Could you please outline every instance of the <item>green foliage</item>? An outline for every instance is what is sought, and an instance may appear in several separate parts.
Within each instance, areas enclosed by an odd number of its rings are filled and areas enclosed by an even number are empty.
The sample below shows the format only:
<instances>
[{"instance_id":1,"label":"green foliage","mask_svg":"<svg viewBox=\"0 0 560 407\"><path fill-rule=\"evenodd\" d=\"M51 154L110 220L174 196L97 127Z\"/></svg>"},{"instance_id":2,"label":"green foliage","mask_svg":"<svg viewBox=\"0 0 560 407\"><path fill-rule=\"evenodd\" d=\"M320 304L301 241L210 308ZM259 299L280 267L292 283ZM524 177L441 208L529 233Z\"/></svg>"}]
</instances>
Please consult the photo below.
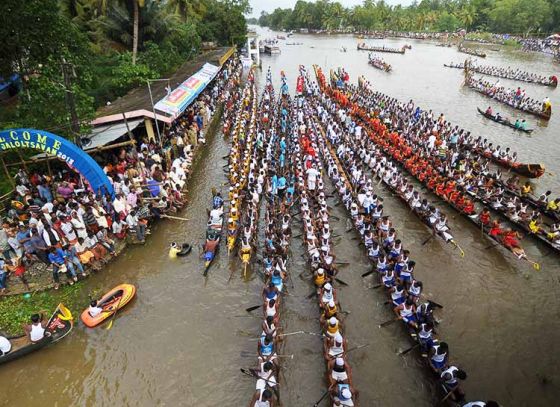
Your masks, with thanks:
<instances>
[{"instance_id":1,"label":"green foliage","mask_svg":"<svg viewBox=\"0 0 560 407\"><path fill-rule=\"evenodd\" d=\"M126 52L120 56L119 63L112 71L112 85L117 93L123 93L127 90L145 84L148 79L154 79L158 77L157 72L153 70L148 66L141 63L134 65L132 62L132 53Z\"/></svg>"},{"instance_id":2,"label":"green foliage","mask_svg":"<svg viewBox=\"0 0 560 407\"><path fill-rule=\"evenodd\" d=\"M16 71L23 79L23 88L17 104L12 108L3 110L0 116L0 128L7 128L15 125L53 130L58 134L70 136L70 122L66 97L67 90L73 93L79 120L84 123L92 118L97 107L124 94L134 87L144 85L147 79L166 76L199 51L202 39L216 42L221 45L244 44L246 29L244 13L251 11L247 0L117 0L4 0L0 17L0 36L2 43L0 50L0 76L9 76ZM66 89L62 70L63 56L75 74L70 89ZM131 53L133 49L133 26L138 24L138 52L135 66L132 62ZM134 12L136 2L139 11L136 19Z\"/></svg>"},{"instance_id":3,"label":"green foliage","mask_svg":"<svg viewBox=\"0 0 560 407\"><path fill-rule=\"evenodd\" d=\"M535 31L549 22L551 11L550 4L545 0L497 0L495 5L490 14L492 21L492 25L496 31L502 32L527 33Z\"/></svg>"},{"instance_id":4,"label":"green foliage","mask_svg":"<svg viewBox=\"0 0 560 407\"><path fill-rule=\"evenodd\" d=\"M391 6L383 1L366 0L360 5L350 8L344 8L340 2L325 0L309 1L298 0L293 9L284 9L278 8L271 13L262 13L258 24L276 29L331 29L348 28L360 30L434 31L455 31L462 28L496 32L508 32L512 34L522 34L530 32L550 32L560 29L560 0L425 0L414 2L409 7Z\"/></svg>"},{"instance_id":5,"label":"green foliage","mask_svg":"<svg viewBox=\"0 0 560 407\"><path fill-rule=\"evenodd\" d=\"M27 299L20 295L7 297L0 300L0 330L10 336L15 335L23 334L23 330L22 325L28 323L31 315L42 311L49 316L56 308L58 304L62 302L71 311L75 321L79 318L79 314L87 307L88 302L87 293L83 292L83 284L79 283L72 286L62 286L58 292L48 291L34 294ZM91 295L96 296L98 292Z\"/></svg>"}]
</instances>

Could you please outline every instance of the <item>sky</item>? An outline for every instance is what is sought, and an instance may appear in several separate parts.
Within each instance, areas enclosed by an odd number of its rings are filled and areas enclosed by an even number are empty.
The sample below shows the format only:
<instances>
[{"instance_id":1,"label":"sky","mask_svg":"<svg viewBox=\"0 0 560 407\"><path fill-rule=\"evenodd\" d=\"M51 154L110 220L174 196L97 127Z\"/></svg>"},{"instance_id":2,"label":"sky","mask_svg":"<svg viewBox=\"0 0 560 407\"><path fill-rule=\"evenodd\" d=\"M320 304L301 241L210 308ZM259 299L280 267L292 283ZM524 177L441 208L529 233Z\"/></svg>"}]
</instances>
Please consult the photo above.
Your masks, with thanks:
<instances>
[{"instance_id":1,"label":"sky","mask_svg":"<svg viewBox=\"0 0 560 407\"><path fill-rule=\"evenodd\" d=\"M292 8L298 0L250 0L252 11L250 17L259 17L262 11L272 12L275 8ZM362 0L338 0L344 7L349 7L360 4L364 1ZM412 0L386 0L386 3L393 5L397 4L408 5L412 3Z\"/></svg>"}]
</instances>

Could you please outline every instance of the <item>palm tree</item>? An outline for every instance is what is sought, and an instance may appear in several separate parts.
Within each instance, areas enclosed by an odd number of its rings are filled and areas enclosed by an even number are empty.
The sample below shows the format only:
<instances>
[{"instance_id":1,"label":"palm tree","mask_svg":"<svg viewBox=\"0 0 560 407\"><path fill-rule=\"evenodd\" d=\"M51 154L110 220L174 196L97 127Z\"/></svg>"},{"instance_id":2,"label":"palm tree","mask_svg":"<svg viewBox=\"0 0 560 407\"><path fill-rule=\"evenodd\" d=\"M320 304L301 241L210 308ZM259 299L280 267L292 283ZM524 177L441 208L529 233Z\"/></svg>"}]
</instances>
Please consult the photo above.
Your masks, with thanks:
<instances>
[{"instance_id":1,"label":"palm tree","mask_svg":"<svg viewBox=\"0 0 560 407\"><path fill-rule=\"evenodd\" d=\"M189 18L193 18L198 20L202 20L207 11L207 3L203 0L169 0L166 4L167 9L174 14L179 15L186 22Z\"/></svg>"},{"instance_id":2,"label":"palm tree","mask_svg":"<svg viewBox=\"0 0 560 407\"><path fill-rule=\"evenodd\" d=\"M457 17L458 17L461 22L464 26L465 29L469 29L473 24L477 16L477 12L474 6L470 5L469 6L465 6L459 10Z\"/></svg>"}]
</instances>

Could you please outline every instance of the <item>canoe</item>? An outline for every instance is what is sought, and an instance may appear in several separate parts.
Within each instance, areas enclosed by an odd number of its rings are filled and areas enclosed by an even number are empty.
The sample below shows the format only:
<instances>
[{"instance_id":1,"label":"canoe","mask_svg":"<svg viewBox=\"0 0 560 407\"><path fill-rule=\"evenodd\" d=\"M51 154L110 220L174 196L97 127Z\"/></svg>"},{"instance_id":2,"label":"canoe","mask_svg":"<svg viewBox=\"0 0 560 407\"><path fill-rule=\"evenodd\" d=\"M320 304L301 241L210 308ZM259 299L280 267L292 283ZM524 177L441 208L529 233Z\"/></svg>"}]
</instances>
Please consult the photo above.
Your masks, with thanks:
<instances>
[{"instance_id":1,"label":"canoe","mask_svg":"<svg viewBox=\"0 0 560 407\"><path fill-rule=\"evenodd\" d=\"M501 118L499 119L492 115L487 113L479 108L477 107L478 112L485 117L495 122L509 127L515 130L524 132L529 134L533 132L535 130L533 129L524 129L516 127L514 124Z\"/></svg>"},{"instance_id":2,"label":"canoe","mask_svg":"<svg viewBox=\"0 0 560 407\"><path fill-rule=\"evenodd\" d=\"M89 328L93 328L100 324L109 318L118 310L119 310L129 303L135 295L136 289L134 285L130 284L120 284L112 289L99 299L98 304L103 310L98 316L92 317L89 313L87 308L82 312L81 317L82 322Z\"/></svg>"},{"instance_id":3,"label":"canoe","mask_svg":"<svg viewBox=\"0 0 560 407\"><path fill-rule=\"evenodd\" d=\"M513 106L507 103L495 98L491 95L483 90L469 84L467 84L468 87L473 90L487 97L497 101L510 107L524 112L530 114L534 115L541 118L545 120L550 120L551 116L551 112L547 113L543 111L539 111L541 112L531 110L521 109L515 106Z\"/></svg>"},{"instance_id":4,"label":"canoe","mask_svg":"<svg viewBox=\"0 0 560 407\"><path fill-rule=\"evenodd\" d=\"M357 45L357 50L368 51L379 52L392 53L401 54L405 54L405 50L406 48L404 47L400 49L383 47L372 47L364 46L360 44Z\"/></svg>"},{"instance_id":5,"label":"canoe","mask_svg":"<svg viewBox=\"0 0 560 407\"><path fill-rule=\"evenodd\" d=\"M9 353L0 356L0 364L9 362L23 356L46 347L59 341L66 337L71 331L73 327L73 317L69 310L61 303L55 310L48 321L46 329L47 334L40 342L32 343L26 335L19 336L9 339L12 347Z\"/></svg>"},{"instance_id":6,"label":"canoe","mask_svg":"<svg viewBox=\"0 0 560 407\"><path fill-rule=\"evenodd\" d=\"M218 251L223 231L223 219L224 215L222 215L222 223L218 225L208 225L206 232L206 238L205 242L203 246L203 250L204 268L203 275L206 276L211 265ZM208 246L208 242L218 241L216 242L218 243L212 246ZM223 210L223 203L221 207ZM210 217L208 222L210 224Z\"/></svg>"}]
</instances>

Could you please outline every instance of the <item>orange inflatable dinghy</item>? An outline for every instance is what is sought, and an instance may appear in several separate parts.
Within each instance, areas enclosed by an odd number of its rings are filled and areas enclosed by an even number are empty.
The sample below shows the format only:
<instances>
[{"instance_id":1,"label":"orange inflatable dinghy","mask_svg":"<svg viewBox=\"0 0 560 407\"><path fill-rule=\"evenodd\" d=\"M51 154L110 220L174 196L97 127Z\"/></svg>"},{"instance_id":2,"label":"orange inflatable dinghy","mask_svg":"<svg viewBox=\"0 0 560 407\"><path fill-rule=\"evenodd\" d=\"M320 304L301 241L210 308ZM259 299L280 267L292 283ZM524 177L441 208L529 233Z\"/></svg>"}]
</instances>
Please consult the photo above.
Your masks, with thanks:
<instances>
[{"instance_id":1,"label":"orange inflatable dinghy","mask_svg":"<svg viewBox=\"0 0 560 407\"><path fill-rule=\"evenodd\" d=\"M98 302L98 306L104 310L96 316L92 317L89 312L89 308L83 311L81 315L81 320L87 327L92 328L98 325L113 315L115 311L124 307L134 296L136 292L135 286L130 284L122 284L115 287L103 296Z\"/></svg>"}]
</instances>

